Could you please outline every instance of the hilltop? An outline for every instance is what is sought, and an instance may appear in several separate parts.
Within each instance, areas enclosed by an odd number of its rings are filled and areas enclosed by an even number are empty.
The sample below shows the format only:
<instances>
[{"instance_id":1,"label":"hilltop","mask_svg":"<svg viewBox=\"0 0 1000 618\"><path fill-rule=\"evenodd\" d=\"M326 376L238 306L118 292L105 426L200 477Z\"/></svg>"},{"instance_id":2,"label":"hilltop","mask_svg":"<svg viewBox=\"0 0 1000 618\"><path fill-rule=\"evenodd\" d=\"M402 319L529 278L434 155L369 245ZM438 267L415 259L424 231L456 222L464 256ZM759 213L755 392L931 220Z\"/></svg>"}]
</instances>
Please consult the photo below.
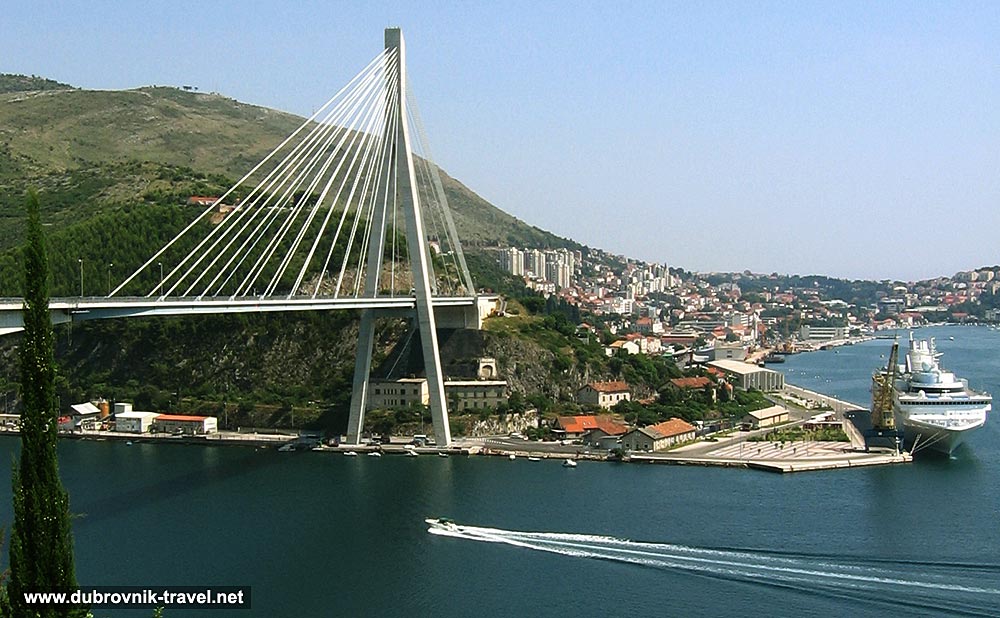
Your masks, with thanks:
<instances>
[{"instance_id":1,"label":"hilltop","mask_svg":"<svg viewBox=\"0 0 1000 618\"><path fill-rule=\"evenodd\" d=\"M180 202L185 193L224 191L305 120L295 115L241 102L216 93L199 93L171 87L152 86L123 91L98 91L78 89L41 78L0 74L0 218L12 218L10 229L16 231L23 191L30 185L40 188L46 219L61 228L64 223L78 223L116 206L154 201L165 196ZM516 243L542 247L579 246L572 242L522 222L492 205L442 170L442 179L462 242L470 246ZM11 234L0 240L0 248L12 246Z\"/></svg>"},{"instance_id":2,"label":"hilltop","mask_svg":"<svg viewBox=\"0 0 1000 618\"><path fill-rule=\"evenodd\" d=\"M52 90L62 90L73 89L73 86L37 76L34 75L28 76L17 74L0 74L0 93L37 91Z\"/></svg>"}]
</instances>

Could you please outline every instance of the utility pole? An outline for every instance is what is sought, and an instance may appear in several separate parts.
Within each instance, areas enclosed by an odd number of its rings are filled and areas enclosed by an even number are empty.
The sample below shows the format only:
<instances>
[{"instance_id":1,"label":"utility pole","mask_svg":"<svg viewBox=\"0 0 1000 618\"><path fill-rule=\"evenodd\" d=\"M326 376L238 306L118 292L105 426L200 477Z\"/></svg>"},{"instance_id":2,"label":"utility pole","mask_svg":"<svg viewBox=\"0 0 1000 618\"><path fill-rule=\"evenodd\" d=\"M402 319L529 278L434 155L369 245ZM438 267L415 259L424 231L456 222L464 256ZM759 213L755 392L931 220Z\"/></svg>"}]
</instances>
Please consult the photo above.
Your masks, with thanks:
<instances>
[{"instance_id":1,"label":"utility pole","mask_svg":"<svg viewBox=\"0 0 1000 618\"><path fill-rule=\"evenodd\" d=\"M83 295L84 284L83 281L83 258L78 258L79 267L80 287L80 296L82 299Z\"/></svg>"},{"instance_id":2,"label":"utility pole","mask_svg":"<svg viewBox=\"0 0 1000 618\"><path fill-rule=\"evenodd\" d=\"M162 262L158 262L160 278L159 287L159 291L158 296L161 297L163 296L163 267Z\"/></svg>"},{"instance_id":3,"label":"utility pole","mask_svg":"<svg viewBox=\"0 0 1000 618\"><path fill-rule=\"evenodd\" d=\"M113 263L109 263L108 266L108 296L112 295L111 294L112 288L112 279L111 277L112 269L114 265Z\"/></svg>"}]
</instances>

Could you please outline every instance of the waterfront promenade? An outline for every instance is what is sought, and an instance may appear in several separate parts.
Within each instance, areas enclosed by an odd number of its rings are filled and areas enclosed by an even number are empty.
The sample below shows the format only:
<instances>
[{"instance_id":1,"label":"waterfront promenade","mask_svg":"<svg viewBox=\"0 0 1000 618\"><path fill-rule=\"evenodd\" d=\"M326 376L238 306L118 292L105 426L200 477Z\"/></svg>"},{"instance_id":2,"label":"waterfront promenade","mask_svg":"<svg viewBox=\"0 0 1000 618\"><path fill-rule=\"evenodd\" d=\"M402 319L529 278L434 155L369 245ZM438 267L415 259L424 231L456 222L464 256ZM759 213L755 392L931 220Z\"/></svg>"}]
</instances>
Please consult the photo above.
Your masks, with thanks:
<instances>
[{"instance_id":1,"label":"waterfront promenade","mask_svg":"<svg viewBox=\"0 0 1000 618\"><path fill-rule=\"evenodd\" d=\"M787 383L785 389L774 394L774 401L788 412L790 423L748 431L737 431L696 441L670 450L627 454L624 462L739 467L785 472L857 467L910 462L909 454L878 451L866 452L863 438L851 422L844 422L844 412L861 408L857 404ZM375 452L388 455L422 454L477 455L546 459L609 460L609 451L577 443L543 442L503 436L458 439L452 447L414 446L403 436L388 444L336 445L319 444L319 439L284 433L222 431L205 435L138 434L107 431L89 430L61 433L62 437L71 439L144 443L243 446L274 449L291 444L294 450L309 450L338 454L354 453L363 455ZM780 442L762 440L765 435L777 429L791 429L810 422L819 412L833 410L851 442L788 441ZM17 435L16 431L7 430L8 435Z\"/></svg>"}]
</instances>

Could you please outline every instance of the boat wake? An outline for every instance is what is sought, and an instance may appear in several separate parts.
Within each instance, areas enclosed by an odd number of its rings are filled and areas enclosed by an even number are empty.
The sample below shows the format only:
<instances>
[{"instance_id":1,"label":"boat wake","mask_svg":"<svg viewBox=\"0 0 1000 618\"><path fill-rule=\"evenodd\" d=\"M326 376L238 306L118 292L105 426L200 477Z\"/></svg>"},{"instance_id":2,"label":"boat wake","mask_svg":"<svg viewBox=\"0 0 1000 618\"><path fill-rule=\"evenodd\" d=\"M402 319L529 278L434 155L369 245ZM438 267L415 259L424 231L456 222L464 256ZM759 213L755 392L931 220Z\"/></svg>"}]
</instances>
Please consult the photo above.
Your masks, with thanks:
<instances>
[{"instance_id":1,"label":"boat wake","mask_svg":"<svg viewBox=\"0 0 1000 618\"><path fill-rule=\"evenodd\" d=\"M754 549L697 547L663 543L641 542L605 536L543 532L528 532L462 525L439 526L431 525L429 532L436 535L483 542L498 543L573 557L598 559L691 573L697 575L793 589L805 593L847 598L864 602L881 603L898 608L905 607L944 611L955 615L993 616L1000 601L1000 586L992 584L1000 579L1000 565L906 561L881 558L818 555Z\"/></svg>"}]
</instances>

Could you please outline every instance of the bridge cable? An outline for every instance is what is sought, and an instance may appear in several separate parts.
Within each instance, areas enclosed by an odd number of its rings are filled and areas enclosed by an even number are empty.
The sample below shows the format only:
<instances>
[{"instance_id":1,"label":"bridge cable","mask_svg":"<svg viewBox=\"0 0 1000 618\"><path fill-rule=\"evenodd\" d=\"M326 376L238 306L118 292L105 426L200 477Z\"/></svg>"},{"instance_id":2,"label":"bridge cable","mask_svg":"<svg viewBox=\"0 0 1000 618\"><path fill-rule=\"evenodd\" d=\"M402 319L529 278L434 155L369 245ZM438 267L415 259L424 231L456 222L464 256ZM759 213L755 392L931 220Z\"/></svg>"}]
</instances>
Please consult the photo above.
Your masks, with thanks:
<instances>
[{"instance_id":1,"label":"bridge cable","mask_svg":"<svg viewBox=\"0 0 1000 618\"><path fill-rule=\"evenodd\" d=\"M317 117L344 92L351 88L358 79L369 72L370 68L378 64L385 54L384 49L360 72L311 116L304 121L301 125L280 143L237 182L196 218L162 247L142 265L109 293L109 297L117 294L137 276L156 261L161 256L176 242L188 232L206 215L222 202L239 186L254 174L278 152L283 148Z\"/></svg>"},{"instance_id":2,"label":"bridge cable","mask_svg":"<svg viewBox=\"0 0 1000 618\"><path fill-rule=\"evenodd\" d=\"M343 149L344 142L350 134L351 121L349 117L342 121L346 126L333 129L319 148L313 155L294 183L288 187L282 201L283 205L291 202L294 195L314 170L330 147L331 143L339 137L339 141L318 172L311 179L307 187L293 207L288 210L288 214L276 233L270 240L249 274L245 287L249 289L260 276L306 205L310 196L339 150ZM357 95L348 112L350 116L369 105L370 89ZM268 288L262 296L266 296L271 292Z\"/></svg>"},{"instance_id":3,"label":"bridge cable","mask_svg":"<svg viewBox=\"0 0 1000 618\"><path fill-rule=\"evenodd\" d=\"M270 202L274 195L272 190L276 182L279 188L284 185L298 167L315 151L316 145L336 124L336 119L343 115L345 106L357 96L357 92L370 80L370 76L365 80L321 121L317 124L306 138L298 143L293 149L254 189L250 194L266 195L264 205ZM199 255L195 263L170 289L167 294L171 293L218 244L230 231L235 230L242 219L257 203L259 197L247 203L237 217L227 217L226 225L216 228L172 270L169 279L194 255ZM201 253L200 248L214 236L219 236L207 251ZM286 189L286 195L295 188L294 184ZM283 202L280 198L274 208L280 208ZM302 174L296 183L301 183ZM267 189L260 189L267 183ZM223 233L218 233L225 228Z\"/></svg>"},{"instance_id":4,"label":"bridge cable","mask_svg":"<svg viewBox=\"0 0 1000 618\"><path fill-rule=\"evenodd\" d=\"M357 197L359 201L355 210L359 212L363 200L369 186L372 173L378 161L378 154L385 139L381 129L378 133L373 132L367 143L365 153L357 174L356 173L348 196L345 201L327 256L319 273L316 285L312 297L315 298L319 290L327 270L352 204L362 177L365 179L361 194ZM378 119L380 126L384 128L388 112L386 101L383 101L381 115ZM338 202L344 186L343 182L333 202ZM333 292L335 296L339 294L339 281ZM344 260L348 259L350 248L345 251Z\"/></svg>"}]
</instances>

